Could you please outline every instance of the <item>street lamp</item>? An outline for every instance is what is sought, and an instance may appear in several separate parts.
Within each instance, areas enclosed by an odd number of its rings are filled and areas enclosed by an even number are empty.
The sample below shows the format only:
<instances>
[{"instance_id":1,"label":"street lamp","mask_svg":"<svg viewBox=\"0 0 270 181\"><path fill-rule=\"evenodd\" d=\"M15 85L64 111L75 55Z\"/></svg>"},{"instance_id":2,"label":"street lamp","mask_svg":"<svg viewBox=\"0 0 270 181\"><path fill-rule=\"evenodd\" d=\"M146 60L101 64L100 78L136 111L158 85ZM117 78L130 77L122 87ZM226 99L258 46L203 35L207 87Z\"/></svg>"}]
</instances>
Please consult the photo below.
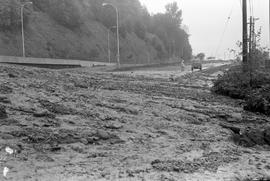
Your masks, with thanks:
<instances>
[{"instance_id":1,"label":"street lamp","mask_svg":"<svg viewBox=\"0 0 270 181\"><path fill-rule=\"evenodd\" d=\"M33 3L31 2L28 2L21 4L21 26L22 32L21 30L22 34L22 43L23 53L23 57L25 57L25 52L24 37L24 25L23 14L24 6L28 5L29 3L29 5Z\"/></svg>"},{"instance_id":2,"label":"street lamp","mask_svg":"<svg viewBox=\"0 0 270 181\"><path fill-rule=\"evenodd\" d=\"M102 6L111 6L115 9L116 13L116 17L117 21L116 19L117 29L117 65L119 68L120 64L120 47L119 32L119 15L117 7L112 4L108 3L103 3Z\"/></svg>"},{"instance_id":3,"label":"street lamp","mask_svg":"<svg viewBox=\"0 0 270 181\"><path fill-rule=\"evenodd\" d=\"M110 55L110 29L106 30L108 31L108 62L110 63L111 62Z\"/></svg>"},{"instance_id":4,"label":"street lamp","mask_svg":"<svg viewBox=\"0 0 270 181\"><path fill-rule=\"evenodd\" d=\"M110 45L110 32L112 28L116 28L116 26L114 26L112 27L107 29L108 37L107 35L108 45L108 60L109 64L111 62L111 58L110 54L111 56Z\"/></svg>"}]
</instances>

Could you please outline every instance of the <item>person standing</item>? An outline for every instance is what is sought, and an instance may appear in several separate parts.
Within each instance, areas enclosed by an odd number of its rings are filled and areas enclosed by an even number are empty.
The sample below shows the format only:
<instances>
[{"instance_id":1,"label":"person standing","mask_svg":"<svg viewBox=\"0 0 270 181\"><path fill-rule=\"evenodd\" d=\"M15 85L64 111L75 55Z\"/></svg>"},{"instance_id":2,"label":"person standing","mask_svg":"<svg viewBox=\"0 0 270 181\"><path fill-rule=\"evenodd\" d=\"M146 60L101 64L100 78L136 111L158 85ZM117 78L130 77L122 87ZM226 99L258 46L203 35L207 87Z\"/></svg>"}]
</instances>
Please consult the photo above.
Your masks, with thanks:
<instances>
[{"instance_id":1,"label":"person standing","mask_svg":"<svg viewBox=\"0 0 270 181\"><path fill-rule=\"evenodd\" d=\"M180 58L180 70L182 71L186 70L185 69L184 59Z\"/></svg>"}]
</instances>

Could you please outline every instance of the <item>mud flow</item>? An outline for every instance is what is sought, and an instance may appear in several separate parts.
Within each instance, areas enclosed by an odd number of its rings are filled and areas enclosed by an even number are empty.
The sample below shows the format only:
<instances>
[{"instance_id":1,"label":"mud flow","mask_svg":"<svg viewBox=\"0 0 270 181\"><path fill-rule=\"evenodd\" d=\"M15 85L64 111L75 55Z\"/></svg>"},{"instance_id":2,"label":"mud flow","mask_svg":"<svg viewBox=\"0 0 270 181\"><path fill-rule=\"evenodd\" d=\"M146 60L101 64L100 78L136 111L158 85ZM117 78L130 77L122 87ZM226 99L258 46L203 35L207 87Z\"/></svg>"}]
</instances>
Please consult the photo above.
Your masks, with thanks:
<instances>
[{"instance_id":1,"label":"mud flow","mask_svg":"<svg viewBox=\"0 0 270 181\"><path fill-rule=\"evenodd\" d=\"M218 65L208 65L201 71L191 72L188 66L185 71L180 71L179 67L150 68L130 71L109 71L104 68L84 68L56 70L10 65L0 65L0 132L1 158L0 163L3 173L0 180L51 180L59 180L63 181L80 180L87 181L91 180L148 181L208 181L213 180L228 181L270 180L270 118L263 115L243 111L242 101L212 94L210 88L214 79L231 65L216 64Z\"/></svg>"}]
</instances>

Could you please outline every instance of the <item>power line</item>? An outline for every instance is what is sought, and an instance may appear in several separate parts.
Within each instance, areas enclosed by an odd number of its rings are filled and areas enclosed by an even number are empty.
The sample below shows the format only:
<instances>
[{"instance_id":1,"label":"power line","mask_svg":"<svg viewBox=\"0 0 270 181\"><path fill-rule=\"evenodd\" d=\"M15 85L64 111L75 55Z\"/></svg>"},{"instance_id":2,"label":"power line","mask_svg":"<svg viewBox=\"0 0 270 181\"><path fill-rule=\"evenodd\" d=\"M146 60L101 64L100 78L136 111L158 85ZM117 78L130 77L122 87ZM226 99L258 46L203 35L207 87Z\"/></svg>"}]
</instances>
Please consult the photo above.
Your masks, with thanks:
<instances>
[{"instance_id":1,"label":"power line","mask_svg":"<svg viewBox=\"0 0 270 181\"><path fill-rule=\"evenodd\" d=\"M254 1L253 0L249 0L250 16L254 16L254 2L253 4Z\"/></svg>"},{"instance_id":2,"label":"power line","mask_svg":"<svg viewBox=\"0 0 270 181\"><path fill-rule=\"evenodd\" d=\"M254 2L255 1L251 0L252 8L252 16L254 16Z\"/></svg>"},{"instance_id":3,"label":"power line","mask_svg":"<svg viewBox=\"0 0 270 181\"><path fill-rule=\"evenodd\" d=\"M217 55L223 41L224 36L227 29L229 23L231 19L232 14L234 6L234 4L233 4L228 17L226 21L224 29L219 42L215 53L215 57L217 57Z\"/></svg>"},{"instance_id":4,"label":"power line","mask_svg":"<svg viewBox=\"0 0 270 181\"><path fill-rule=\"evenodd\" d=\"M239 0L240 4L241 9L242 7L242 0Z\"/></svg>"},{"instance_id":5,"label":"power line","mask_svg":"<svg viewBox=\"0 0 270 181\"><path fill-rule=\"evenodd\" d=\"M252 16L252 9L251 0L249 0L249 8L250 16Z\"/></svg>"}]
</instances>

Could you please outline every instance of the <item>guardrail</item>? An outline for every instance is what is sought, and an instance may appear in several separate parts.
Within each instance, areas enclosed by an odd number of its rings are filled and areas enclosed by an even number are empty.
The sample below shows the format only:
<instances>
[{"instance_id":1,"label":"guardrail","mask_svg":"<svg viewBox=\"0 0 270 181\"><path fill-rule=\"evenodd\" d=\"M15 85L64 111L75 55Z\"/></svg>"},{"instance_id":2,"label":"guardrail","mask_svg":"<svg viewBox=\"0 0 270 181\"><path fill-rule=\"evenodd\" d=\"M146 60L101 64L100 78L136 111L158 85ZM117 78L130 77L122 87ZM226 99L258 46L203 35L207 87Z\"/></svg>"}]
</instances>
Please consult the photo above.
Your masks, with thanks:
<instances>
[{"instance_id":1,"label":"guardrail","mask_svg":"<svg viewBox=\"0 0 270 181\"><path fill-rule=\"evenodd\" d=\"M80 60L76 60L60 59L40 58L25 57L5 56L0 56L0 63L14 64L25 65L43 67L55 68L60 67L85 67L104 66L112 66L116 64L111 63L101 62L97 62Z\"/></svg>"}]
</instances>

